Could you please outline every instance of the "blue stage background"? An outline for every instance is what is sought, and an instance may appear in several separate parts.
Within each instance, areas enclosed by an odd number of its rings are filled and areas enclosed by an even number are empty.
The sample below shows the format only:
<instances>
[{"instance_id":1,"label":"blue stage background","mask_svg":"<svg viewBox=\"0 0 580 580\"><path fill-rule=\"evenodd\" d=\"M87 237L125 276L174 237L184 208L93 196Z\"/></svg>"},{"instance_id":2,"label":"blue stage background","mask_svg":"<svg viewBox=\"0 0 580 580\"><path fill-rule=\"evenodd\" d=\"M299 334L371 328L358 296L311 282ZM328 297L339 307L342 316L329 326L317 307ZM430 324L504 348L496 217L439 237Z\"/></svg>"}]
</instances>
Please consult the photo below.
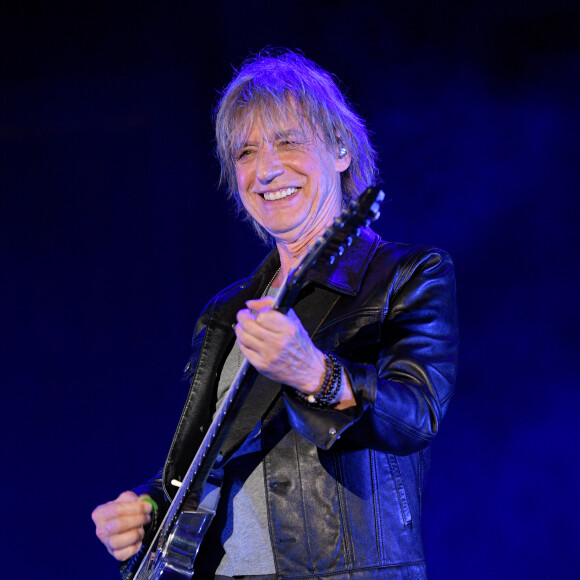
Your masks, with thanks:
<instances>
[{"instance_id":1,"label":"blue stage background","mask_svg":"<svg viewBox=\"0 0 580 580\"><path fill-rule=\"evenodd\" d=\"M432 244L449 250L456 263L462 341L458 390L435 444L424 513L425 545L431 579L575 578L580 568L578 444L580 440L578 249L580 10L569 1L476 3L303 1L234 3L223 0L211 2L141 3L101 1L93 6L21 3L0 9L0 140L2 455L2 578L115 579L117 567L94 536L91 509L149 477L163 462L186 393L180 377L196 315L213 294L254 267L266 252L217 188L218 168L212 152L211 110L217 95L245 55L269 45L297 48L339 77L374 133L381 160L382 181L389 200L375 229L388 240Z\"/></svg>"}]
</instances>

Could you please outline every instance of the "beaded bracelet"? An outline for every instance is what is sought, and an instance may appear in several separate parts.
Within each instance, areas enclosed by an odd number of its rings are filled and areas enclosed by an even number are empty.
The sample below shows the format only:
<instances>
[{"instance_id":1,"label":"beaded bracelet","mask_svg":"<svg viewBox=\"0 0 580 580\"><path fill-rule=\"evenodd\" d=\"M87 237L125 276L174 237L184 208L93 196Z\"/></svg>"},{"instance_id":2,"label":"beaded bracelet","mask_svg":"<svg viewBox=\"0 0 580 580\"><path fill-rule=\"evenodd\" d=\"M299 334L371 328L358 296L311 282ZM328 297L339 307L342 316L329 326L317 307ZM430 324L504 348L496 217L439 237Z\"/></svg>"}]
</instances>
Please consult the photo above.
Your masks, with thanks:
<instances>
[{"instance_id":1,"label":"beaded bracelet","mask_svg":"<svg viewBox=\"0 0 580 580\"><path fill-rule=\"evenodd\" d=\"M294 389L297 396L301 399L313 406L318 407L328 406L333 401L340 390L342 382L342 366L334 354L324 352L326 370L324 379L321 387L316 393L306 394L296 389Z\"/></svg>"}]
</instances>

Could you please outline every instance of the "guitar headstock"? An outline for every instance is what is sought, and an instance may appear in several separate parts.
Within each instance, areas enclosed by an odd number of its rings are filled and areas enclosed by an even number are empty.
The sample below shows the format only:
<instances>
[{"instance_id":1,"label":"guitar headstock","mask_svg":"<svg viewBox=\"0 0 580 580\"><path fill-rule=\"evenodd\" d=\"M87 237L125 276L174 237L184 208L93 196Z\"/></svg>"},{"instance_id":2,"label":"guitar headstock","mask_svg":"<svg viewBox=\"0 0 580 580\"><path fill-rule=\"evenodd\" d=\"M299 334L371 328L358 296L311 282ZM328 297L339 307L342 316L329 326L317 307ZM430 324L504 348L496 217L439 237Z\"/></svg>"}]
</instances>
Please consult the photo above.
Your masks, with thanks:
<instances>
[{"instance_id":1,"label":"guitar headstock","mask_svg":"<svg viewBox=\"0 0 580 580\"><path fill-rule=\"evenodd\" d=\"M366 227L379 218L380 214L380 203L385 199L385 194L381 189L372 186L367 189L343 211L309 249L307 254L295 270L290 273L283 288L283 292L279 293L280 304L276 306L280 311L284 312L288 309L282 305L286 302L290 304L301 287L308 271L318 263L328 263L333 264L346 250L360 234L362 227ZM290 295L286 301L287 291Z\"/></svg>"}]
</instances>

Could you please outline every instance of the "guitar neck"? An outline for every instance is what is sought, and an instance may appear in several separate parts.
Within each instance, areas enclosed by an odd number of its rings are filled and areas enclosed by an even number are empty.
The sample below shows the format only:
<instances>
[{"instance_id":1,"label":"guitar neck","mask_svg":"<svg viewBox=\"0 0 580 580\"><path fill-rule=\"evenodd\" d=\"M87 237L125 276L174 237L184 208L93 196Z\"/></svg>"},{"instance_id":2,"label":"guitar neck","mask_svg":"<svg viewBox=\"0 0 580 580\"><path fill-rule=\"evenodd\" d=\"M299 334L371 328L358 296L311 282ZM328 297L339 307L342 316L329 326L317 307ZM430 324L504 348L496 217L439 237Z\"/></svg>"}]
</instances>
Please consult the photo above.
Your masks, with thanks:
<instances>
[{"instance_id":1,"label":"guitar neck","mask_svg":"<svg viewBox=\"0 0 580 580\"><path fill-rule=\"evenodd\" d=\"M277 310L286 314L295 301L300 290L304 285L307 273L312 270L318 261L328 258L331 265L336 255L342 255L346 246L350 246L362 225L368 225L372 219L377 219L379 215L378 207L385 194L377 188L369 187L356 202L352 202L316 242L310 247L307 254L295 269L289 272L276 295L273 306ZM229 391L219 409L182 484L179 495L185 496L188 491L194 499L198 500L206 480L218 457L222 446L240 410L241 405L257 376L257 372L244 358ZM184 499L180 498L179 505L175 508L177 513Z\"/></svg>"},{"instance_id":2,"label":"guitar neck","mask_svg":"<svg viewBox=\"0 0 580 580\"><path fill-rule=\"evenodd\" d=\"M190 578L193 573L192 563L198 549L189 545L185 552L180 541L196 531L186 525L184 534L176 532L176 526L180 527L180 516L192 515L188 512L197 510L206 484L232 427L240 413L243 404L258 374L244 357L239 369L229 390L219 408L183 480L151 546L143 559L135 577L139 580L153 580L165 575L168 579L175 577L169 570L172 565L184 571L179 578ZM336 256L340 256L352 242L362 226L379 217L379 204L385 194L377 188L369 187L341 215L309 249L307 254L295 270L291 271L275 297L273 308L286 314L296 299L305 281L307 272L311 270L318 261L332 264ZM151 570L160 569L151 576ZM167 564L167 574L162 573ZM132 570L129 577L134 578ZM199 547L199 541L194 545Z\"/></svg>"}]
</instances>

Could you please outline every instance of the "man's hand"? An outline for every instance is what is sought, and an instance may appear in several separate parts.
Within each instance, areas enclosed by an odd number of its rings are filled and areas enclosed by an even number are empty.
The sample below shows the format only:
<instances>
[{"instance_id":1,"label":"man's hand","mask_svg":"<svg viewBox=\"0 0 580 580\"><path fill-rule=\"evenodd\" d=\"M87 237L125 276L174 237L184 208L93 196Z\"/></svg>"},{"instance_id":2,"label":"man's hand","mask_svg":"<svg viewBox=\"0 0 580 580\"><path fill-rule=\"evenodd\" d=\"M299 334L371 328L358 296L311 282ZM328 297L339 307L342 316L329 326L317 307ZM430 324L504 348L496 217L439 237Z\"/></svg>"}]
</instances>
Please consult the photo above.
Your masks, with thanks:
<instances>
[{"instance_id":1,"label":"man's hand","mask_svg":"<svg viewBox=\"0 0 580 580\"><path fill-rule=\"evenodd\" d=\"M316 348L295 313L291 309L286 316L272 308L273 300L270 296L257 300L251 300L246 303L248 308L239 311L237 317L236 334L241 352L256 369L269 378L296 388L306 393L310 393L318 390L325 373L325 359L321 351Z\"/></svg>"},{"instance_id":2,"label":"man's hand","mask_svg":"<svg viewBox=\"0 0 580 580\"><path fill-rule=\"evenodd\" d=\"M92 518L96 526L96 534L103 543L111 555L120 561L128 559L139 551L144 535L144 526L150 522L151 504L141 500L136 494L130 491L126 491L113 501L98 506L92 513Z\"/></svg>"},{"instance_id":3,"label":"man's hand","mask_svg":"<svg viewBox=\"0 0 580 580\"><path fill-rule=\"evenodd\" d=\"M300 390L307 395L316 392L320 389L326 370L324 354L315 346L293 310L289 310L287 316L272 308L273 298L267 297L257 300L250 300L246 304L249 308L238 311L235 331L241 352L256 369L267 377ZM342 372L342 387L336 398L335 408L342 410L357 404L347 376L343 367Z\"/></svg>"}]
</instances>

